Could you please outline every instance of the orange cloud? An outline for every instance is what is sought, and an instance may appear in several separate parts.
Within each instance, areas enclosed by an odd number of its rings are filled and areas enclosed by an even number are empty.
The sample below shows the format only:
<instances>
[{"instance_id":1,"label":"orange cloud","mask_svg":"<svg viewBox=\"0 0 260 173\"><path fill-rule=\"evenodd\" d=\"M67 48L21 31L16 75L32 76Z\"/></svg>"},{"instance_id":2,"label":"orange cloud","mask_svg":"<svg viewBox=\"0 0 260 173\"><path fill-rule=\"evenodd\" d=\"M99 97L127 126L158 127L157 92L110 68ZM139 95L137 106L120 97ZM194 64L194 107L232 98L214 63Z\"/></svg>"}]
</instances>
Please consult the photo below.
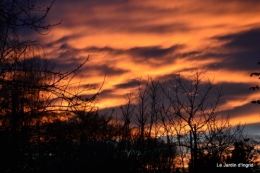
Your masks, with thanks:
<instances>
[{"instance_id":1,"label":"orange cloud","mask_svg":"<svg viewBox=\"0 0 260 173\"><path fill-rule=\"evenodd\" d=\"M82 83L88 83L101 84L106 73L106 80L103 88L106 92L106 97L102 98L102 93L98 104L102 107L117 106L123 104L125 94L136 88L132 86L119 89L115 87L133 80L150 76L155 79L163 79L163 76L175 73L188 74L197 69L202 71L205 79L214 79L215 83L223 84L227 91L233 91L236 85L244 94L227 92L227 100L221 108L232 113L238 107L246 105L253 99L260 96L256 93L246 93L250 85L257 84L257 79L249 77L250 73L258 69L254 66L260 53L253 45L259 45L260 21L260 9L259 2L251 0L247 1L240 0L222 1L167 1L161 2L155 0L147 1L135 1L88 1L76 2L66 1L53 7L50 22L62 20L62 24L53 28L47 36L38 38L46 45L47 56L55 60L57 68L68 70L74 68L90 55L90 60L82 69ZM234 121L241 119L246 122L253 122L257 111L253 109L248 111L251 118L246 118L246 115L234 115Z\"/></svg>"}]
</instances>

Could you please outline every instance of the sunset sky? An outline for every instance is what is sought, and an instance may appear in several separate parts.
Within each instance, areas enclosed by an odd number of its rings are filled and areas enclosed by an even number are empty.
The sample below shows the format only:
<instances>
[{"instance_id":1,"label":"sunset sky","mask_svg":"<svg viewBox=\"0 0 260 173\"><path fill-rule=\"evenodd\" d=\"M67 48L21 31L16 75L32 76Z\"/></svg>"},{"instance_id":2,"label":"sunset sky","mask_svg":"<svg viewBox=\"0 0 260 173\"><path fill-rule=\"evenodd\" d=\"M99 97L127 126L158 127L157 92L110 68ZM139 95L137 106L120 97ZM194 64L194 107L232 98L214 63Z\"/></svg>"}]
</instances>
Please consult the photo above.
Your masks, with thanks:
<instances>
[{"instance_id":1,"label":"sunset sky","mask_svg":"<svg viewBox=\"0 0 260 173\"><path fill-rule=\"evenodd\" d=\"M230 116L231 122L235 123L239 122L248 124L246 130L253 134L260 133L260 106L251 104L252 100L260 98L260 92L254 92L248 89L260 82L257 77L250 77L250 73L260 71L260 66L256 64L260 59L260 0L205 0L201 1L189 0L182 1L164 0L74 0L56 0L49 14L47 21L51 23L56 23L62 21L60 25L53 27L47 35L41 36L31 35L36 38L44 45L47 58L52 58L58 68L66 70L74 69L89 56L89 61L82 69L82 83L101 85L106 74L106 79L99 98L99 107L104 108L117 106L124 103L124 95L136 88L140 78L145 79L149 76L156 80L165 81L164 76L179 73L189 75L198 70L203 72L204 79L214 79L214 83L223 86L224 102L222 106L221 114Z\"/></svg>"}]
</instances>

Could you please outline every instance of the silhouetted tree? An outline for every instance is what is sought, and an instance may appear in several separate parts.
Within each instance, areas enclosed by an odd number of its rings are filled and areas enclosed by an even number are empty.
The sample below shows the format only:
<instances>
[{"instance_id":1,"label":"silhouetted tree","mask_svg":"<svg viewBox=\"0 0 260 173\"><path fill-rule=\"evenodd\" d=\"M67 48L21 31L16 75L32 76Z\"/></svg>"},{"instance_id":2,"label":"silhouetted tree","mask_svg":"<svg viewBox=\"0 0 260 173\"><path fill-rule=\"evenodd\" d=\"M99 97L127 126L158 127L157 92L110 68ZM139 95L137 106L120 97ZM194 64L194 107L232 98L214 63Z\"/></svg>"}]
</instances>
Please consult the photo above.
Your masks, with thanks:
<instances>
[{"instance_id":1,"label":"silhouetted tree","mask_svg":"<svg viewBox=\"0 0 260 173\"><path fill-rule=\"evenodd\" d=\"M163 89L165 95L170 103L167 116L167 122L171 123L171 126L166 126L171 133L177 136L177 140L182 154L183 151L183 147L188 148L190 152L190 166L191 172L197 172L197 162L200 145L203 140L201 133L205 132L208 124L216 117L222 94L215 86L211 81L203 82L201 78L200 73L196 72L191 78L190 81L184 78L180 75L173 76L173 80L166 83Z\"/></svg>"},{"instance_id":2,"label":"silhouetted tree","mask_svg":"<svg viewBox=\"0 0 260 173\"><path fill-rule=\"evenodd\" d=\"M219 89L210 81L202 82L200 73L196 73L190 78L185 78L180 75L174 76L172 81L166 82L163 85L159 84L160 88L158 93L163 93L164 98L162 97L157 97L157 110L156 110L159 121L155 121L160 130L160 135L165 137L164 138L166 142L175 144L176 151L175 164L181 165L181 171L186 172L186 165L189 164L189 172L199 172L217 171L216 166L217 163L225 163L225 156L230 153L234 143L243 136L243 128L239 125L233 127L229 122L228 117L221 117L218 115L218 111L222 95L221 88ZM148 105L148 99L141 105Z\"/></svg>"},{"instance_id":3,"label":"silhouetted tree","mask_svg":"<svg viewBox=\"0 0 260 173\"><path fill-rule=\"evenodd\" d=\"M29 0L24 1L18 0L2 0L0 3L0 86L1 128L1 145L3 148L1 156L1 167L3 172L15 172L24 171L24 163L26 160L24 157L25 147L30 147L29 145L25 145L28 135L20 132L27 131L30 125L25 115L28 110L34 108L28 106L28 102L36 101L35 91L30 87L31 89L27 90L29 85L37 83L37 75L32 76L32 71L28 72L27 66L21 67L25 59L29 55L33 55L37 50L36 42L21 39L22 34L22 30L29 28L41 32L41 29L47 29L52 26L44 23L45 18L48 13L54 1L48 6L46 6L39 1Z\"/></svg>"},{"instance_id":4,"label":"silhouetted tree","mask_svg":"<svg viewBox=\"0 0 260 173\"><path fill-rule=\"evenodd\" d=\"M260 88L260 86L258 85L255 86L251 87L250 86L249 90L254 90L252 91L259 90ZM250 77L255 76L260 76L260 73L258 72L254 72L250 74ZM252 103L255 104L260 104L260 100L259 99L257 100L253 100ZM257 63L259 66L260 62ZM259 78L260 80L260 77Z\"/></svg>"},{"instance_id":5,"label":"silhouetted tree","mask_svg":"<svg viewBox=\"0 0 260 173\"><path fill-rule=\"evenodd\" d=\"M165 140L163 134L160 133L160 131L163 126L160 121L161 103L163 95L162 94L161 88L159 83L149 79L147 83L140 81L138 88L136 91L126 96L126 104L121 106L122 115L124 124L123 127L127 129L127 138L125 137L119 142L120 146L121 154L125 155L124 158L125 158L124 162L131 163L128 167L131 167L133 172L170 172L174 170L174 160L176 152L175 143L169 140Z\"/></svg>"},{"instance_id":6,"label":"silhouetted tree","mask_svg":"<svg viewBox=\"0 0 260 173\"><path fill-rule=\"evenodd\" d=\"M101 116L96 114L94 108L91 104L95 98L96 94L91 97L81 95L81 92L91 89L87 86L81 90L71 90L73 85L69 82L79 73L79 69L86 63L88 59L75 69L67 72L56 71L48 60L40 58L40 45L34 41L22 39L22 35L25 30L32 29L41 34L46 33L50 27L56 25L46 24L45 19L54 1L52 1L46 6L45 1L27 0L4 0L0 2L0 99L0 156L1 172L41 172L43 168L47 172L54 171L58 172L62 170L58 165L72 160L72 153L77 153L77 148L83 144L75 145L76 142L83 143L84 134L88 139L93 138L99 140L110 139L113 137L107 137L113 127L109 125L109 121ZM82 114L81 111L85 111L92 112ZM74 119L81 119L76 121L71 121ZM76 127L72 128L76 123ZM93 132L92 135L89 131ZM73 137L70 133L74 134Z\"/></svg>"},{"instance_id":7,"label":"silhouetted tree","mask_svg":"<svg viewBox=\"0 0 260 173\"><path fill-rule=\"evenodd\" d=\"M233 145L234 145L230 155L226 157L226 163L233 163L237 165L236 167L232 168L232 171L244 173L250 173L259 172L259 154L260 150L256 148L258 143L252 139L248 138L243 138L241 139L236 141Z\"/></svg>"}]
</instances>

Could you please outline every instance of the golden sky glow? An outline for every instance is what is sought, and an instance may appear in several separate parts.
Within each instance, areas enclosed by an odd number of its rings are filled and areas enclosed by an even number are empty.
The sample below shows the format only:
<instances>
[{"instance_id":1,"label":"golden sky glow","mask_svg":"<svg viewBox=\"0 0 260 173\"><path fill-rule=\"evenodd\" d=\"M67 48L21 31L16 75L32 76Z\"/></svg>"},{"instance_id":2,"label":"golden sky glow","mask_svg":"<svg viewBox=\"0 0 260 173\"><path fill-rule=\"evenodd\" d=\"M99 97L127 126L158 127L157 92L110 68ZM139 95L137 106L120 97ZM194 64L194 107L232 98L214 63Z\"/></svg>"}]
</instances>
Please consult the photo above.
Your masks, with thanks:
<instances>
[{"instance_id":1,"label":"golden sky glow","mask_svg":"<svg viewBox=\"0 0 260 173\"><path fill-rule=\"evenodd\" d=\"M131 81L150 76L154 79L164 80L163 76L178 73L191 73L196 69L203 71L205 78L214 79L214 82L223 86L225 104L221 106L223 113L230 115L231 121L246 123L260 123L259 111L258 105L251 105L251 100L260 98L260 94L248 90L249 87L257 84L257 78L250 78L250 73L258 70L257 63L260 57L260 1L256 0L221 0L217 1L213 0L198 1L192 0L181 1L159 0L142 1L136 0L88 0L84 1L56 0L47 20L54 23L62 20L62 24L51 29L49 35L38 38L45 44L46 53L48 57L57 60L56 67L67 70L75 68L89 56L90 60L82 70L82 80L86 83L101 84L106 74L106 79L102 90L107 92L101 92L99 100L100 107L113 107L123 104L125 94L132 90L137 86L130 85ZM118 87L119 84L125 84L123 88Z\"/></svg>"}]
</instances>

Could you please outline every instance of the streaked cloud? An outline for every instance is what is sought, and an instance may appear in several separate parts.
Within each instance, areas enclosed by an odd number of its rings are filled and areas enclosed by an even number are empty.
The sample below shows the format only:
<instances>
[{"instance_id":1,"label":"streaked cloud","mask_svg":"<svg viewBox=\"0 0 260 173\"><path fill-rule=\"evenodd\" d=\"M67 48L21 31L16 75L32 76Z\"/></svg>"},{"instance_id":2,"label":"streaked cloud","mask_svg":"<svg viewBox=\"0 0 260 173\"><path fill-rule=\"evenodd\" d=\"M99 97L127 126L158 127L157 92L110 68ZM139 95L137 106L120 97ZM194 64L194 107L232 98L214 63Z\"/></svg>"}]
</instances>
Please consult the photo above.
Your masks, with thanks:
<instances>
[{"instance_id":1,"label":"streaked cloud","mask_svg":"<svg viewBox=\"0 0 260 173\"><path fill-rule=\"evenodd\" d=\"M78 66L89 57L89 60L81 70L81 77L85 83L102 83L105 75L105 83L100 94L100 108L113 107L123 104L125 94L135 89L140 78L145 80L149 77L164 82L173 74L180 73L186 76L197 70L203 71L203 80L212 79L216 83L223 86L224 100L221 113L226 115L230 114L231 120L235 122L258 123L260 119L257 106L250 104L251 100L260 96L257 92L248 91L248 87L258 83L258 78L250 78L249 74L259 69L258 63L260 55L260 2L256 0L223 0L217 1L213 0L201 1L161 1L153 0L149 1L125 0L89 0L83 1L57 0L49 14L48 21L54 23L62 20L62 24L51 29L49 35L37 37L45 46L46 54L56 65L59 69L70 70Z\"/></svg>"}]
</instances>

